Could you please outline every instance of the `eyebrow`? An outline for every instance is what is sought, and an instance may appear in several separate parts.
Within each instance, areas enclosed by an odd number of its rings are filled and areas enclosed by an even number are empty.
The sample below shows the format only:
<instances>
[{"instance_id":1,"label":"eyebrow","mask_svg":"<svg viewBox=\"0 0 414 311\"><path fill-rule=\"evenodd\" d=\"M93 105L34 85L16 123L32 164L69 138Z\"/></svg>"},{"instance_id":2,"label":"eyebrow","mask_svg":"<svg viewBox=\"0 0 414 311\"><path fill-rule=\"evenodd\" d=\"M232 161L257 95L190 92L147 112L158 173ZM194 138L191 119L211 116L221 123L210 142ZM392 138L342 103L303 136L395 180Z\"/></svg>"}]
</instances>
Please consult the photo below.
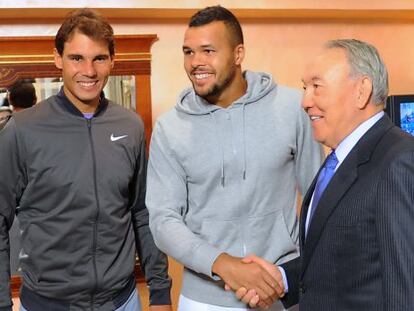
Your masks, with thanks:
<instances>
[{"instance_id":1,"label":"eyebrow","mask_svg":"<svg viewBox=\"0 0 414 311\"><path fill-rule=\"evenodd\" d=\"M95 58L106 58L106 59L110 58L110 55L108 54L99 54L94 57Z\"/></svg>"},{"instance_id":2,"label":"eyebrow","mask_svg":"<svg viewBox=\"0 0 414 311\"><path fill-rule=\"evenodd\" d=\"M68 54L65 56L70 57L82 57L83 59L83 55L74 53L72 54Z\"/></svg>"},{"instance_id":3,"label":"eyebrow","mask_svg":"<svg viewBox=\"0 0 414 311\"><path fill-rule=\"evenodd\" d=\"M93 55L93 59L100 58L106 58L106 59L110 58L110 55L108 54L99 54L94 56ZM85 58L85 56L81 54L78 54L74 53L72 54L68 54L67 57L76 57Z\"/></svg>"},{"instance_id":4,"label":"eyebrow","mask_svg":"<svg viewBox=\"0 0 414 311\"><path fill-rule=\"evenodd\" d=\"M204 48L213 48L215 47L211 44L204 44L206 45L202 45L199 47ZM183 50L187 49L189 50L193 50L193 49L187 46L183 46L182 48Z\"/></svg>"},{"instance_id":5,"label":"eyebrow","mask_svg":"<svg viewBox=\"0 0 414 311\"><path fill-rule=\"evenodd\" d=\"M309 80L309 81L313 81L312 82L321 80L321 77L319 76L312 76ZM306 80L302 79L302 82L305 83L305 81Z\"/></svg>"},{"instance_id":6,"label":"eyebrow","mask_svg":"<svg viewBox=\"0 0 414 311\"><path fill-rule=\"evenodd\" d=\"M302 84L305 84L311 82L321 81L323 79L319 76L315 75L316 76L312 76L309 80L306 81L308 81L307 83L303 77L301 80Z\"/></svg>"}]
</instances>

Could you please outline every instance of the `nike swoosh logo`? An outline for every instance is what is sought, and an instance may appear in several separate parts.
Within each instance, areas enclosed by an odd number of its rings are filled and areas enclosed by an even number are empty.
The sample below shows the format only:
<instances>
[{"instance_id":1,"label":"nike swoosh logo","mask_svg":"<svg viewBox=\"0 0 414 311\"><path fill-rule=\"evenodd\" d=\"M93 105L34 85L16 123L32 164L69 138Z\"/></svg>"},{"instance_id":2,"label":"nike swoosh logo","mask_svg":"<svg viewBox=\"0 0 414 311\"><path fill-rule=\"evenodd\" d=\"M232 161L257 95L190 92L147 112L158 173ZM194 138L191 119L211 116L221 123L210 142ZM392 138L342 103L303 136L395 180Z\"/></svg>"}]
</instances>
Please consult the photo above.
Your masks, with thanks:
<instances>
[{"instance_id":1,"label":"nike swoosh logo","mask_svg":"<svg viewBox=\"0 0 414 311\"><path fill-rule=\"evenodd\" d=\"M110 138L112 142L122 139L127 137L129 135L114 136L112 133L110 137Z\"/></svg>"}]
</instances>

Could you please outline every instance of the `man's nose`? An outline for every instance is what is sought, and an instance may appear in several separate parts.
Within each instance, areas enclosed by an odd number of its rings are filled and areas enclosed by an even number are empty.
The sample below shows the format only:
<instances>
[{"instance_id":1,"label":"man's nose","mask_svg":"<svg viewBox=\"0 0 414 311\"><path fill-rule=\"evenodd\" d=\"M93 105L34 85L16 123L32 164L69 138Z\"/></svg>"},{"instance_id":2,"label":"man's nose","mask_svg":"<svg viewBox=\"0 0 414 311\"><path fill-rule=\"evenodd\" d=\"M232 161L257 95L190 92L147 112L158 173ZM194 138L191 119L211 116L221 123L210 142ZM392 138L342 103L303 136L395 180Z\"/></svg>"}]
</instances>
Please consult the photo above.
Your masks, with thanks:
<instances>
[{"instance_id":1,"label":"man's nose","mask_svg":"<svg viewBox=\"0 0 414 311\"><path fill-rule=\"evenodd\" d=\"M204 57L203 53L195 53L192 58L191 65L193 68L197 68L197 67L205 65L205 55Z\"/></svg>"},{"instance_id":2,"label":"man's nose","mask_svg":"<svg viewBox=\"0 0 414 311\"><path fill-rule=\"evenodd\" d=\"M95 77L97 74L94 63L93 61L85 61L83 64L82 73L86 76L91 77Z\"/></svg>"},{"instance_id":3,"label":"man's nose","mask_svg":"<svg viewBox=\"0 0 414 311\"><path fill-rule=\"evenodd\" d=\"M307 110L308 109L314 106L313 100L311 94L305 90L304 94L303 95L301 104L302 104L303 109Z\"/></svg>"}]
</instances>

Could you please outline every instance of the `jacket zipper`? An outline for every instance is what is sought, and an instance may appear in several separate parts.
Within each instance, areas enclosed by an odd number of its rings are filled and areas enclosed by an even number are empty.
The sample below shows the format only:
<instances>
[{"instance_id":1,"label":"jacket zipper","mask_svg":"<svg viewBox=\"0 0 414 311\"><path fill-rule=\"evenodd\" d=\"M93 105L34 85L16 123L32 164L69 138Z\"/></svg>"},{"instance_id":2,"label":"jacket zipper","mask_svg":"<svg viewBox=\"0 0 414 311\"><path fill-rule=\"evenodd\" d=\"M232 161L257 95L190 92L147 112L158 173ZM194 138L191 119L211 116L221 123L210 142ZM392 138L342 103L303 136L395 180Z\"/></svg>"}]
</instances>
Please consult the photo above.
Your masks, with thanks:
<instances>
[{"instance_id":1,"label":"jacket zipper","mask_svg":"<svg viewBox=\"0 0 414 311\"><path fill-rule=\"evenodd\" d=\"M96 261L97 237L97 231L98 223L100 212L100 207L98 195L97 182L96 156L92 134L91 123L91 119L87 119L87 124L90 143L91 144L93 171L94 190L95 196L97 209L93 226L93 235L92 254L92 258L95 281L93 292L91 294L91 310L94 311L94 296L98 288L98 275Z\"/></svg>"}]
</instances>

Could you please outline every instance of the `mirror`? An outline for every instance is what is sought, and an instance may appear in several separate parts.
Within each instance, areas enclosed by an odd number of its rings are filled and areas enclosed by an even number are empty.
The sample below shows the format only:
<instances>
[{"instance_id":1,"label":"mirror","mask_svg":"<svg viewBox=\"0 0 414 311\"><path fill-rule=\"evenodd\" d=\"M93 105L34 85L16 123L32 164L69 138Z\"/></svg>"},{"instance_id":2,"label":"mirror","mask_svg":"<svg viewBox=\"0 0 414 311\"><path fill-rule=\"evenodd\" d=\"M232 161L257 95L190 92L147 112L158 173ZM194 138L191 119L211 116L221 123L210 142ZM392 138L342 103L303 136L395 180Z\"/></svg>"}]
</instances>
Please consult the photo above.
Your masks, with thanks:
<instances>
[{"instance_id":1,"label":"mirror","mask_svg":"<svg viewBox=\"0 0 414 311\"><path fill-rule=\"evenodd\" d=\"M113 101L139 113L144 123L148 143L152 129L151 96L150 80L151 76L151 55L150 50L152 45L157 39L157 35L115 35L115 65L104 91L106 96ZM36 79L34 84L39 101L57 92L61 85L59 70L54 66L53 57L54 37L0 37L0 83L0 100L2 101L5 96L4 90L19 80L25 78ZM18 296L21 283L18 269L19 233L18 224L14 224L10 233L12 278L11 282L13 298ZM143 280L138 260L135 268L137 281Z\"/></svg>"},{"instance_id":2,"label":"mirror","mask_svg":"<svg viewBox=\"0 0 414 311\"><path fill-rule=\"evenodd\" d=\"M127 75L117 76L110 76L104 89L105 96L110 100L126 108L136 111L135 84L135 76L131 75ZM61 78L33 78L34 82L33 85L36 91L36 96L39 102L53 95L57 94L63 85L63 82Z\"/></svg>"}]
</instances>

